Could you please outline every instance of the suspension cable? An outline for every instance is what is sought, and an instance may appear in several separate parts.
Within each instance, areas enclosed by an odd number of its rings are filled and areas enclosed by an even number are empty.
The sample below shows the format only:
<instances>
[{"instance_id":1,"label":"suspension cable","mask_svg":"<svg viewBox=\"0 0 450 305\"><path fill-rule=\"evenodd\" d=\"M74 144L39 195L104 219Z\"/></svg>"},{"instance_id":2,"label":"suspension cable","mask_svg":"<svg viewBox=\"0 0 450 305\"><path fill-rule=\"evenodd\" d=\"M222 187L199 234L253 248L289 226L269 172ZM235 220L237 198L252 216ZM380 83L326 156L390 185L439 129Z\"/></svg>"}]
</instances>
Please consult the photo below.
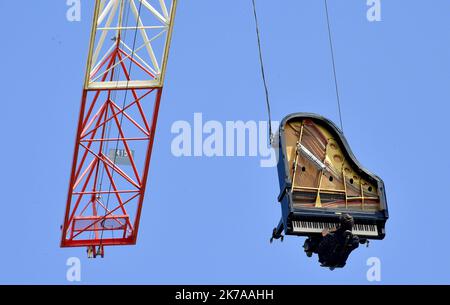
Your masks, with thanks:
<instances>
[{"instance_id":1,"label":"suspension cable","mask_svg":"<svg viewBox=\"0 0 450 305\"><path fill-rule=\"evenodd\" d=\"M272 127L271 112L270 99L268 87L266 79L264 64L261 43L260 32L258 19L256 5L255 0L252 0L254 16L256 29L257 41L259 54L259 58L262 78L264 86L266 103L268 115L269 131L269 140L270 144L272 144L274 135L273 134Z\"/></svg>"},{"instance_id":2,"label":"suspension cable","mask_svg":"<svg viewBox=\"0 0 450 305\"><path fill-rule=\"evenodd\" d=\"M338 81L336 69L334 50L330 21L328 7L328 1L324 0L326 17L327 23L329 42L331 55L334 80L336 94L338 110L339 114L340 125L342 132L344 131L343 126L343 122L342 115L340 98Z\"/></svg>"},{"instance_id":3,"label":"suspension cable","mask_svg":"<svg viewBox=\"0 0 450 305\"><path fill-rule=\"evenodd\" d=\"M131 78L132 71L132 66L134 57L134 53L136 45L138 29L141 15L142 5L143 1L142 0L138 2L140 3L138 11L134 36L128 72L128 76L125 88L125 91L122 106L122 110L125 108L127 98L128 94L129 83ZM108 212L109 203L111 192L112 185L112 181L110 182L108 192L107 201L105 207L105 213L103 223L106 219L106 216ZM120 130L118 130L118 134L116 142L114 158L113 163L115 164L117 156L117 152L119 143L120 134ZM120 122L118 128L122 126L124 114L124 111L122 111L121 114ZM100 245L102 245L104 231L104 227L103 225L100 241ZM111 180L113 179L115 171L113 170L111 174ZM131 7L131 2L130 5Z\"/></svg>"},{"instance_id":4,"label":"suspension cable","mask_svg":"<svg viewBox=\"0 0 450 305\"><path fill-rule=\"evenodd\" d=\"M125 7L124 1L120 4L122 5L121 12L122 13L122 7L124 10L123 14L126 15L125 23L121 23L127 25L131 8L131 4ZM117 74L116 72L116 68L113 68L112 73L114 77L110 80L115 82L119 81L121 69L117 69ZM110 138L112 122L112 119L106 124L107 132L107 138ZM117 94L117 90L115 90L111 93L109 93L108 100L112 101L116 100ZM117 44L120 44L120 40L122 40L122 35L121 30L118 30L115 38ZM105 168L103 167L101 175L100 184L99 190L102 191L103 183ZM105 149L101 152L105 151L107 154L108 152L110 143L108 140L105 145ZM123 37L123 41L126 41L128 31L125 31ZM114 66L115 62L114 60L113 64ZM121 19L119 17L119 22Z\"/></svg>"}]
</instances>

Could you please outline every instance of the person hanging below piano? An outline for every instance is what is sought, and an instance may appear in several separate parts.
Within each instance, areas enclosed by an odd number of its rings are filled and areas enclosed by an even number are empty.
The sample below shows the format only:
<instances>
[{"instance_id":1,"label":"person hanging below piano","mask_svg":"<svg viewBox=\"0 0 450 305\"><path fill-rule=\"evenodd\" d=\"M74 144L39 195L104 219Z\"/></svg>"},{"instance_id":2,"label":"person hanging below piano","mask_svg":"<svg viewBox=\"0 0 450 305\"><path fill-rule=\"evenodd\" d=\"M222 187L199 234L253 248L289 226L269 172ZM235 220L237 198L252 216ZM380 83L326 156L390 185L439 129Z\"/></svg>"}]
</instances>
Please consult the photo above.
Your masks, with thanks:
<instances>
[{"instance_id":1,"label":"person hanging below piano","mask_svg":"<svg viewBox=\"0 0 450 305\"><path fill-rule=\"evenodd\" d=\"M340 218L340 223L336 229L323 229L321 237L311 237L304 241L304 250L308 257L312 257L313 253L317 253L322 267L326 267L332 269L344 267L348 258L352 251L358 248L360 242L365 242L351 232L354 225L354 220L352 216L348 214L343 214Z\"/></svg>"}]
</instances>

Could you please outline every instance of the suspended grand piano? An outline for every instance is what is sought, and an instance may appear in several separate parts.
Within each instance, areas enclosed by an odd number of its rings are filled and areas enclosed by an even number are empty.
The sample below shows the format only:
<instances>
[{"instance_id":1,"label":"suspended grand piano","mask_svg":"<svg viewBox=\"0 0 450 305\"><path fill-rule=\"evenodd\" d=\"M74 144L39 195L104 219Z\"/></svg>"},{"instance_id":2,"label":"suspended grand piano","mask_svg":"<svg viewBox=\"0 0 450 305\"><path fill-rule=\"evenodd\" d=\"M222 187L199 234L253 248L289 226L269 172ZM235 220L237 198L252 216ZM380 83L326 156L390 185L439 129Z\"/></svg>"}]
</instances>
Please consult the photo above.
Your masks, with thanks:
<instances>
[{"instance_id":1,"label":"suspended grand piano","mask_svg":"<svg viewBox=\"0 0 450 305\"><path fill-rule=\"evenodd\" d=\"M306 113L298 113L287 116L281 123L278 136L279 140L280 157L278 163L279 182L281 191L278 200L281 204L282 216L278 225L273 231L271 240L283 238L283 230L286 235L308 236L310 237L319 236L325 228L333 229L338 225L340 215L346 213L352 215L356 221L352 231L362 239L383 239L385 235L385 224L388 218L388 210L383 181L378 177L362 167L356 159L342 133L332 122L318 115Z\"/></svg>"}]
</instances>

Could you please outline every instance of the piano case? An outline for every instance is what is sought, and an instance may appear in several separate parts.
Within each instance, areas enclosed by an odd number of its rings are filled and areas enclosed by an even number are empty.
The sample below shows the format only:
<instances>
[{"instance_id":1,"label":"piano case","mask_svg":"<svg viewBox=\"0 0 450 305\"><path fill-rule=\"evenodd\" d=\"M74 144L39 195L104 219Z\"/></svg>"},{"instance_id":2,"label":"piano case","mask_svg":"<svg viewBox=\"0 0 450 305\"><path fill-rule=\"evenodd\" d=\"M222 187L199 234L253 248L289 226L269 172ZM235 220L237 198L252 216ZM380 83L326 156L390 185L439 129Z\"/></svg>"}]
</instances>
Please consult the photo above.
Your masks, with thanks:
<instances>
[{"instance_id":1,"label":"piano case","mask_svg":"<svg viewBox=\"0 0 450 305\"><path fill-rule=\"evenodd\" d=\"M297 113L287 116L281 123L277 137L280 154L278 162L278 169L280 189L278 200L281 204L282 217L278 226L273 233L273 238L280 238L283 229L286 235L309 236L319 235L324 228L331 228L337 224L341 214L347 213L353 216L355 221L354 233L368 239L383 239L385 235L385 224L388 218L388 209L386 199L384 183L380 178L361 166L353 154L342 132L336 127L334 123L316 114L304 113Z\"/></svg>"}]
</instances>

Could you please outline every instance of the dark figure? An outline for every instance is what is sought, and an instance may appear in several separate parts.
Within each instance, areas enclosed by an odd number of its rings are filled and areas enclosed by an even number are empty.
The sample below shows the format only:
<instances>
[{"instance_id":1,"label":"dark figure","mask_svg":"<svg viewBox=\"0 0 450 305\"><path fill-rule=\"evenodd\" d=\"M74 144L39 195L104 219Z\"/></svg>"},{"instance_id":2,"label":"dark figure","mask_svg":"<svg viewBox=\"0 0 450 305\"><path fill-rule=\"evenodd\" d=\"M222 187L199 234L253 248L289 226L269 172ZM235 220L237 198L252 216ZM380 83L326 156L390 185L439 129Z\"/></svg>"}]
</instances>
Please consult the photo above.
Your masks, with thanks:
<instances>
[{"instance_id":1,"label":"dark figure","mask_svg":"<svg viewBox=\"0 0 450 305\"><path fill-rule=\"evenodd\" d=\"M360 240L359 240L358 236L352 234L352 228L354 224L353 217L347 214L345 214L340 217L340 224L337 230L333 231L326 229L322 232L322 237L316 238L310 238L306 240L304 246L306 254L311 257L313 253L317 253L319 257L319 261L323 267L328 267L331 269L344 267L351 252L355 249L359 247Z\"/></svg>"}]
</instances>

